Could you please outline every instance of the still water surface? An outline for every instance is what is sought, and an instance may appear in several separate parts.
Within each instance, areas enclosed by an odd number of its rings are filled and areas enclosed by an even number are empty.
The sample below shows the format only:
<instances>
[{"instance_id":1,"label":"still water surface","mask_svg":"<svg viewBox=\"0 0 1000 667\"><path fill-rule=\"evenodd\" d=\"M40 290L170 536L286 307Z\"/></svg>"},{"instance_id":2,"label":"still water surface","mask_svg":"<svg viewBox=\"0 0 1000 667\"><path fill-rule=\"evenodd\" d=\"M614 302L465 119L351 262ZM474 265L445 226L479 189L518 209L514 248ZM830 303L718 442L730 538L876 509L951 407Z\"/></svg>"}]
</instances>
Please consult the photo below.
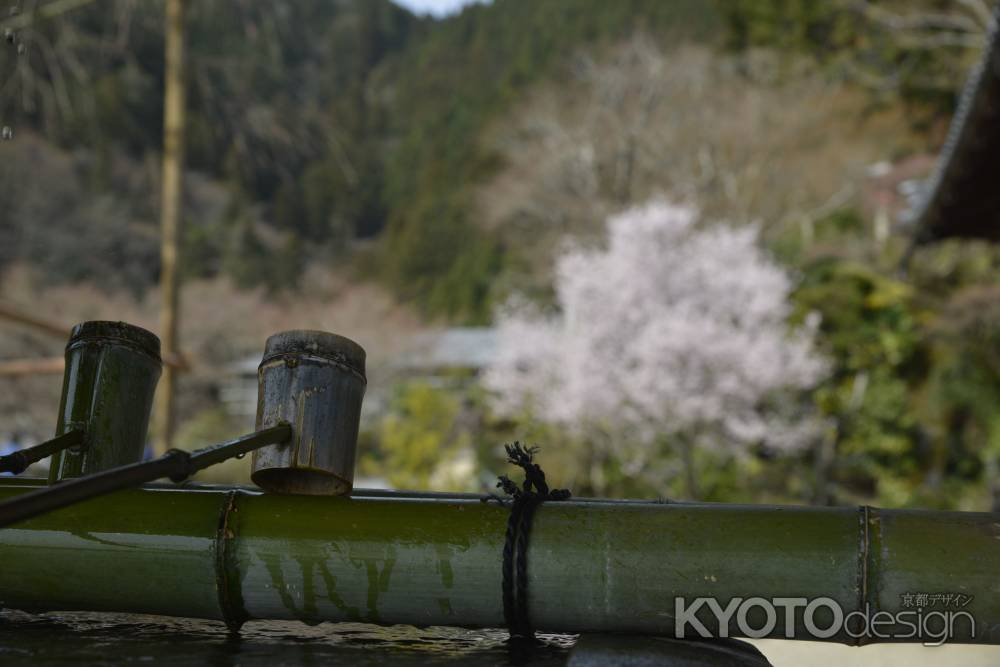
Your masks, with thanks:
<instances>
[{"instance_id":1,"label":"still water surface","mask_svg":"<svg viewBox=\"0 0 1000 667\"><path fill-rule=\"evenodd\" d=\"M246 623L239 636L231 636L223 624L209 621L117 614L67 613L31 615L9 610L0 612L0 662L1 666L62 664L91 665L109 664L232 665L250 666L295 665L338 665L392 667L399 665L527 665L536 666L563 665L576 636L540 635L540 644L528 652L512 650L506 643L507 633L501 630L474 631L440 627L420 629L409 626L382 627L347 623L310 626L297 622L265 621Z\"/></svg>"}]
</instances>

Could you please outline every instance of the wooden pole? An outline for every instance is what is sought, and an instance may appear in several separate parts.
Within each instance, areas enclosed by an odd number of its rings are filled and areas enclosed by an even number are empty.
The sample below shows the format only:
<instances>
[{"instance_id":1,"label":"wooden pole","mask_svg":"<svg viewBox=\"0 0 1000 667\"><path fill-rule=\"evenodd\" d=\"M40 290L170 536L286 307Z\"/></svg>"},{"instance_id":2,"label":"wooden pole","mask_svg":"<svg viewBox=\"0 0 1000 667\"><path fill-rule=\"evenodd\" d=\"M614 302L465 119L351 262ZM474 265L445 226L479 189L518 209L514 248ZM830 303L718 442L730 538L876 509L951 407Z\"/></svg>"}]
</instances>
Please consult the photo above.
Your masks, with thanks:
<instances>
[{"instance_id":1,"label":"wooden pole","mask_svg":"<svg viewBox=\"0 0 1000 667\"><path fill-rule=\"evenodd\" d=\"M23 309L0 301L0 319L23 325L54 337L64 340L74 327L28 313ZM63 369L63 357L44 357L0 361L0 376L8 375L12 376L39 373L61 373ZM183 372L190 370L191 366L186 355L180 351L169 355L161 354L163 363L177 371Z\"/></svg>"},{"instance_id":2,"label":"wooden pole","mask_svg":"<svg viewBox=\"0 0 1000 667\"><path fill-rule=\"evenodd\" d=\"M162 236L161 251L161 338L164 356L171 357L178 351L178 310L179 302L178 243L182 221L182 191L185 133L185 62L184 23L186 0L166 0L166 57L164 115L164 142L161 213ZM172 447L174 427L175 370L168 365L164 370L156 407L158 434L156 448L157 454L163 454Z\"/></svg>"},{"instance_id":3,"label":"wooden pole","mask_svg":"<svg viewBox=\"0 0 1000 667\"><path fill-rule=\"evenodd\" d=\"M64 367L64 359L61 357L44 357L39 358L8 360L0 361L0 377L12 377L28 375L53 374L63 373Z\"/></svg>"},{"instance_id":4,"label":"wooden pole","mask_svg":"<svg viewBox=\"0 0 1000 667\"><path fill-rule=\"evenodd\" d=\"M509 507L472 498L340 497L272 495L232 489L159 489L124 491L88 501L0 530L0 589L4 606L15 609L112 611L220 619L235 627L249 618L502 628L501 566ZM732 599L830 598L847 614L856 610L923 613L961 610L975 621L975 635L966 617L955 622L951 642L1000 644L1000 598L995 585L1000 563L1000 525L993 514L845 508L569 501L544 503L535 516L527 557L530 617L541 632L627 632L674 635L678 598L714 597L724 609ZM879 636L855 636L844 630L825 636L812 636L799 606L788 637L784 610L779 609L781 621L766 636L861 644L889 640ZM906 637L907 627L880 622L878 631L903 633L891 641L937 641L940 617ZM715 622L703 606L697 616L713 634L726 622L730 636L740 636L739 613ZM0 501L30 492L31 486L0 481ZM950 602L921 602L920 595L953 595ZM822 609L814 621L825 630L833 625ZM754 608L747 622L760 629L763 619Z\"/></svg>"},{"instance_id":5,"label":"wooden pole","mask_svg":"<svg viewBox=\"0 0 1000 667\"><path fill-rule=\"evenodd\" d=\"M63 339L67 336L71 328L62 324L30 313L6 303L0 302L0 320L5 320L24 325L58 338Z\"/></svg>"}]
</instances>

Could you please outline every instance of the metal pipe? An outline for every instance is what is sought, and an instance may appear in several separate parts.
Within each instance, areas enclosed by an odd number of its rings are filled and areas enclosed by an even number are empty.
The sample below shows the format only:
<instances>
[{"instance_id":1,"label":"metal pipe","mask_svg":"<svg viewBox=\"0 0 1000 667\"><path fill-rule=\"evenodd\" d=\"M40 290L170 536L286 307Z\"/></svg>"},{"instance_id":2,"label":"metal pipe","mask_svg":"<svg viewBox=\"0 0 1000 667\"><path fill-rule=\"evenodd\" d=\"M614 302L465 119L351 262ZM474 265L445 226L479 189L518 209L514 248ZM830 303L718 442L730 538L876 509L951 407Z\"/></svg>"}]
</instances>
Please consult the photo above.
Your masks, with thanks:
<instances>
[{"instance_id":1,"label":"metal pipe","mask_svg":"<svg viewBox=\"0 0 1000 667\"><path fill-rule=\"evenodd\" d=\"M487 493L427 491L422 490L353 488L350 498L379 498L405 500L458 500L488 502L498 500L506 502L508 498L500 498ZM591 503L616 505L683 504L720 505L720 503L696 502L666 499L662 497L653 499L618 499L574 496L573 500L578 503ZM192 491L240 491L257 493L262 490L256 486L198 482L184 482L181 488ZM30 487L44 486L47 481L41 478L20 476L22 477L0 477L0 487L7 486ZM151 482L135 488L152 489L178 489L177 483L167 483Z\"/></svg>"},{"instance_id":2,"label":"metal pipe","mask_svg":"<svg viewBox=\"0 0 1000 667\"><path fill-rule=\"evenodd\" d=\"M91 321L74 326L65 350L66 362L56 435L60 435L71 430L82 430L85 434L84 442L77 446L53 454L49 476L50 483L140 461L144 450L153 395L161 370L158 337L144 329L121 322Z\"/></svg>"},{"instance_id":3,"label":"metal pipe","mask_svg":"<svg viewBox=\"0 0 1000 667\"><path fill-rule=\"evenodd\" d=\"M130 464L59 483L53 486L39 488L20 496L0 503L0 528L64 507L111 492L134 487L161 478L168 478L175 482L182 481L200 470L233 457L240 457L263 446L287 441L291 436L291 427L287 424L282 424L190 453L180 450L172 450L154 460Z\"/></svg>"},{"instance_id":4,"label":"metal pipe","mask_svg":"<svg viewBox=\"0 0 1000 667\"><path fill-rule=\"evenodd\" d=\"M82 610L161 614L226 620L234 628L249 619L285 619L489 627L502 627L501 564L508 508L475 500L332 497L264 495L246 490L132 490L82 503L0 531L0 600L4 606L29 610ZM961 609L975 620L974 634L966 621L955 623L950 642L1000 643L1000 594L996 583L1000 562L1000 521L992 514L841 508L703 505L583 503L574 500L541 505L535 518L528 552L530 615L539 631L675 634L676 598L714 597L724 608L731 598L831 598L846 614L858 610L898 612L907 609L907 594L960 594L973 599ZM845 628L825 638L809 634L799 607L791 636L854 644L885 640L878 637L852 637ZM718 635L719 625L703 606L697 616L708 630ZM934 641L925 628L893 641ZM24 487L0 487L0 498L16 497ZM742 635L734 615L726 626L731 636ZM784 637L783 623L766 636ZM749 615L751 626L761 628L761 618Z\"/></svg>"},{"instance_id":5,"label":"metal pipe","mask_svg":"<svg viewBox=\"0 0 1000 667\"><path fill-rule=\"evenodd\" d=\"M0 472L8 472L18 475L26 470L30 465L65 449L78 446L83 443L85 435L82 430L71 430L59 436L34 446L14 452L8 455L0 456Z\"/></svg>"}]
</instances>

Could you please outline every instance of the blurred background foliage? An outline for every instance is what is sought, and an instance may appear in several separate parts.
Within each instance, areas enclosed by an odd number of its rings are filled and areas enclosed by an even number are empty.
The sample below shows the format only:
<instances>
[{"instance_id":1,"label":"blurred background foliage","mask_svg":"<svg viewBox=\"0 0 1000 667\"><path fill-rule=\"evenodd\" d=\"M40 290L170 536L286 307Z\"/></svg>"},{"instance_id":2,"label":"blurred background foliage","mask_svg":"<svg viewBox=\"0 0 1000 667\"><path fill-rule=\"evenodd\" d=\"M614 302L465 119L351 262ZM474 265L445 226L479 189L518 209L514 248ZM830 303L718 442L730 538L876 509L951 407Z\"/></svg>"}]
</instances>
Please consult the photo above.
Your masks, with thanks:
<instances>
[{"instance_id":1,"label":"blurred background foliage","mask_svg":"<svg viewBox=\"0 0 1000 667\"><path fill-rule=\"evenodd\" d=\"M795 317L821 314L820 343L834 370L812 397L832 425L819 446L794 458L776 460L765 452L714 465L705 452L703 491L707 499L856 502L986 509L1000 496L1000 252L987 243L953 240L918 250L905 275L897 271L908 238L886 221L900 211L895 182L882 185L870 167L923 161L922 178L941 143L963 79L977 56L985 25L978 2L805 0L495 0L441 20L416 16L387 0L259 3L199 0L189 13L190 104L184 256L185 277L223 304L216 323L196 309L188 342L207 356L235 356L244 340L348 299L354 284L374 285L407 314L368 323L388 340L410 328L485 322L512 290L551 300L550 252L567 236L588 240L608 213L658 192L694 199L706 212L740 222L760 221L768 248L796 274ZM83 316L106 312L141 323L152 316L148 292L158 279L157 183L162 136L162 3L106 0L18 30L26 50L0 49L0 119L15 130L14 140L0 143L0 266L5 294ZM584 493L669 495L680 488L639 486L618 461L539 423L496 417L474 378L451 382L402 381L389 390L384 410L365 426L361 472L405 487L476 488L502 467L499 444L508 438L540 443L553 478ZM191 445L234 430L209 382L195 379L182 440ZM92 305L82 310L66 287L87 284ZM34 349L26 338L9 336L3 354ZM345 278L328 285L310 271L325 266ZM295 310L297 295L318 290L322 295ZM361 305L382 303L366 292Z\"/></svg>"}]
</instances>

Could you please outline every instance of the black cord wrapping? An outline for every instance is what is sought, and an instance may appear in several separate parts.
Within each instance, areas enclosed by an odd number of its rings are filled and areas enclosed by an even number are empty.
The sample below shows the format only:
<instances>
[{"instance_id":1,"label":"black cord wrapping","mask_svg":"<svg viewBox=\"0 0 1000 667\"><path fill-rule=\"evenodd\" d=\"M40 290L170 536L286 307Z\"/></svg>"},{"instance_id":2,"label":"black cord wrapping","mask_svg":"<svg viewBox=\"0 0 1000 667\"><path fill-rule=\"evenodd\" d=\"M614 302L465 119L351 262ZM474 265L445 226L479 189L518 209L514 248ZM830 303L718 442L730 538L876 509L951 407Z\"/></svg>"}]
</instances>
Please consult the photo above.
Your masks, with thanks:
<instances>
[{"instance_id":1,"label":"black cord wrapping","mask_svg":"<svg viewBox=\"0 0 1000 667\"><path fill-rule=\"evenodd\" d=\"M518 442L505 445L509 463L522 467L526 477L520 488L506 474L498 477L497 487L514 500L508 518L503 554L502 581L504 616L511 638L534 639L534 631L530 621L527 568L527 551L533 518L537 507L545 501L561 501L571 498L570 490L563 489L549 489L542 468L532 460L538 447L524 447ZM494 499L505 505L504 499L491 495L483 501Z\"/></svg>"}]
</instances>

